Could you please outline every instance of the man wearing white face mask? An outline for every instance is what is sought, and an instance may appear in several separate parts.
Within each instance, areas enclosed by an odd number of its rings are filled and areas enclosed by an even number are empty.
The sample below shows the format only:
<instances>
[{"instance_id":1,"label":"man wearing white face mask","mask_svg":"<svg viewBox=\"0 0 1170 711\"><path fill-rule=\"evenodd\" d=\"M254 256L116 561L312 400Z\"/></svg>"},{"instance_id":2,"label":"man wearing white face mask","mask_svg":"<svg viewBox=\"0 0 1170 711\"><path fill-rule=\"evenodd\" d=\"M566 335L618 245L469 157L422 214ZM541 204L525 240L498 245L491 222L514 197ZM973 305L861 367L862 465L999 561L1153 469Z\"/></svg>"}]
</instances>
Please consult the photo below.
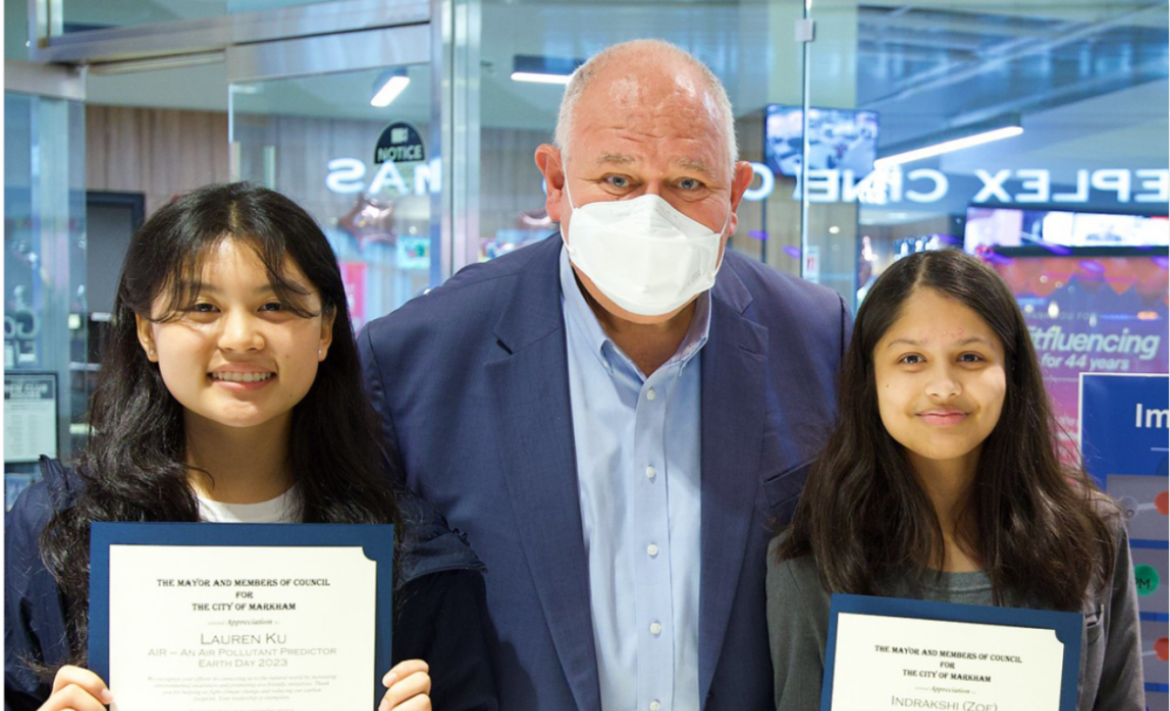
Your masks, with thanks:
<instances>
[{"instance_id":1,"label":"man wearing white face mask","mask_svg":"<svg viewBox=\"0 0 1170 711\"><path fill-rule=\"evenodd\" d=\"M712 286L722 258L723 237L732 212L717 232L683 214L658 195L649 193L623 201L603 201L572 209L575 214L574 241L565 245L571 264L591 281L592 285L635 322L649 322L675 314ZM549 166L546 148L539 155L543 166ZM571 191L566 181L564 188L566 199L572 205Z\"/></svg>"},{"instance_id":2,"label":"man wearing white face mask","mask_svg":"<svg viewBox=\"0 0 1170 711\"><path fill-rule=\"evenodd\" d=\"M719 80L691 56L664 42L637 41L607 49L576 72L563 99L554 145L540 145L535 158L547 184L547 211L561 226L560 235L491 262L466 269L438 289L367 327L359 338L372 398L402 459L397 462L407 485L432 500L483 559L501 708L597 711L709 711L769 708L773 699L764 605L765 552L772 525L789 517L808 465L834 416L834 376L849 334L850 317L840 296L725 250L753 170L736 159L733 115Z\"/></svg>"}]
</instances>

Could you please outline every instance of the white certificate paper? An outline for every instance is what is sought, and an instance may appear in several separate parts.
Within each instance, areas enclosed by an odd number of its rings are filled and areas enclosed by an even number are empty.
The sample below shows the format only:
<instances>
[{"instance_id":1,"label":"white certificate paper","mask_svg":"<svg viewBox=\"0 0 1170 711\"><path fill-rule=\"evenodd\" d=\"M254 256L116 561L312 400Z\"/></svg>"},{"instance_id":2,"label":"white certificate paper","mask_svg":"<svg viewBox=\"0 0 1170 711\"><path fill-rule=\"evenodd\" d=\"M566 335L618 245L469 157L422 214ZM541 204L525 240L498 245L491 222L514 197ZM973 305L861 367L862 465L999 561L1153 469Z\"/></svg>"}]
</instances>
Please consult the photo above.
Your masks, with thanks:
<instances>
[{"instance_id":1,"label":"white certificate paper","mask_svg":"<svg viewBox=\"0 0 1170 711\"><path fill-rule=\"evenodd\" d=\"M152 545L108 544L108 683L114 695L113 711L266 711L370 710L376 708L377 678L389 669L376 669L378 564L359 546Z\"/></svg>"},{"instance_id":2,"label":"white certificate paper","mask_svg":"<svg viewBox=\"0 0 1170 711\"><path fill-rule=\"evenodd\" d=\"M1080 615L902 600L902 613L913 612L916 604L929 614L954 610L961 620L839 610L834 611L835 640L831 646L832 664L826 666L825 694L831 693L831 705L821 704L830 711L883 711L887 709L928 709L934 711L1060 711L1075 702L1076 676L1079 667ZM1031 614L1056 621L1054 625L1015 626L1005 621L1027 619ZM859 607L883 605L880 598L843 597L863 602ZM1058 631L1066 639L1075 635L1075 644L1067 644L1058 637Z\"/></svg>"}]
</instances>

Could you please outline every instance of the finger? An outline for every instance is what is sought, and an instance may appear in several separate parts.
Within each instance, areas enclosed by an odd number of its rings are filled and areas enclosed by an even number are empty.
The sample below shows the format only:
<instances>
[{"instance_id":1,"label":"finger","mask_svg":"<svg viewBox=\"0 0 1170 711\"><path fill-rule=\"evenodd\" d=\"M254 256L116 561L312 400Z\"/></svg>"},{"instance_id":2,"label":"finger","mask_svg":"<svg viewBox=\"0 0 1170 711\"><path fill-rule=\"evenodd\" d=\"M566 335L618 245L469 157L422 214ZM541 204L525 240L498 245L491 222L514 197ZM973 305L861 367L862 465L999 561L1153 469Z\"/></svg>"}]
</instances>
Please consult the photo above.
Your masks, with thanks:
<instances>
[{"instance_id":1,"label":"finger","mask_svg":"<svg viewBox=\"0 0 1170 711\"><path fill-rule=\"evenodd\" d=\"M87 669L71 665L65 665L59 669L54 679L53 688L53 694L70 685L75 685L86 691L90 696L102 700L103 703L108 704L112 701L112 695L103 680L95 673Z\"/></svg>"},{"instance_id":2,"label":"finger","mask_svg":"<svg viewBox=\"0 0 1170 711\"><path fill-rule=\"evenodd\" d=\"M105 704L86 690L77 685L69 684L51 695L39 711L105 711Z\"/></svg>"},{"instance_id":3,"label":"finger","mask_svg":"<svg viewBox=\"0 0 1170 711\"><path fill-rule=\"evenodd\" d=\"M429 696L425 695L421 695L410 698L399 704L391 707L387 706L382 711L432 711L432 706Z\"/></svg>"},{"instance_id":4,"label":"finger","mask_svg":"<svg viewBox=\"0 0 1170 711\"><path fill-rule=\"evenodd\" d=\"M383 678L382 682L384 686L389 687L393 685L396 681L417 672L429 673L429 667L426 662L420 659L411 659L403 661L391 668Z\"/></svg>"},{"instance_id":5,"label":"finger","mask_svg":"<svg viewBox=\"0 0 1170 711\"><path fill-rule=\"evenodd\" d=\"M431 680L428 674L424 672L415 672L391 685L384 697L383 702L380 708L391 709L411 698L428 695L431 689Z\"/></svg>"}]
</instances>

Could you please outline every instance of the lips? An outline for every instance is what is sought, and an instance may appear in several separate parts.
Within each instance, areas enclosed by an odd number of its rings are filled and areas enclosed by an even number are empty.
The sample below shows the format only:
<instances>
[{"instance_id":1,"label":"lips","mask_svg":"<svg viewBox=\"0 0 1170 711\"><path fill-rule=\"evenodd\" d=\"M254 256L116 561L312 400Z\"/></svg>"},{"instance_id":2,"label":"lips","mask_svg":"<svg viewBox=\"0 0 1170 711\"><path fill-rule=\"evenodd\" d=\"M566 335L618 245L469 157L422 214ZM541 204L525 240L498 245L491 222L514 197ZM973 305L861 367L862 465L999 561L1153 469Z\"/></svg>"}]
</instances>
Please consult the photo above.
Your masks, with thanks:
<instances>
[{"instance_id":1,"label":"lips","mask_svg":"<svg viewBox=\"0 0 1170 711\"><path fill-rule=\"evenodd\" d=\"M265 381L274 377L276 375L271 372L214 372L209 374L212 379L225 382L244 383L253 383Z\"/></svg>"},{"instance_id":2,"label":"lips","mask_svg":"<svg viewBox=\"0 0 1170 711\"><path fill-rule=\"evenodd\" d=\"M924 412L918 413L918 417L927 424L938 426L947 426L959 424L964 421L969 413L959 410L945 408L947 409L935 409Z\"/></svg>"}]
</instances>

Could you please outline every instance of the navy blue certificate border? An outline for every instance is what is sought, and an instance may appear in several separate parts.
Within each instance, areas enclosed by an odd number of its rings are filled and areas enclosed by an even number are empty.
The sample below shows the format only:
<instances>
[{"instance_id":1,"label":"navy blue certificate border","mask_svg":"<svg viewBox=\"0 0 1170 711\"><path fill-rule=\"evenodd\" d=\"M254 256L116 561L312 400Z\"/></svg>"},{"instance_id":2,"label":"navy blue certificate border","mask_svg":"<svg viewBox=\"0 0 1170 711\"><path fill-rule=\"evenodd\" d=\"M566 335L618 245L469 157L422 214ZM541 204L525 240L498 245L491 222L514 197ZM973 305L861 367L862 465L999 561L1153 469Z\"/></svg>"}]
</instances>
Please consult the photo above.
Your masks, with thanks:
<instances>
[{"instance_id":1,"label":"navy blue certificate border","mask_svg":"<svg viewBox=\"0 0 1170 711\"><path fill-rule=\"evenodd\" d=\"M1083 615L1076 613L962 604L899 598L838 594L832 594L831 599L829 624L822 689L820 711L831 711L838 617L842 612L878 616L974 623L1053 630L1058 640L1064 644L1059 711L1076 711L1083 625Z\"/></svg>"},{"instance_id":2,"label":"navy blue certificate border","mask_svg":"<svg viewBox=\"0 0 1170 711\"><path fill-rule=\"evenodd\" d=\"M375 660L371 674L374 679L374 700L376 708L385 691L380 679L391 668L394 526L386 524L263 524L163 523L159 522L127 523L91 522L90 595L88 638L88 666L107 683L109 678L109 554L111 545L300 547L360 547L367 558L376 563Z\"/></svg>"}]
</instances>

